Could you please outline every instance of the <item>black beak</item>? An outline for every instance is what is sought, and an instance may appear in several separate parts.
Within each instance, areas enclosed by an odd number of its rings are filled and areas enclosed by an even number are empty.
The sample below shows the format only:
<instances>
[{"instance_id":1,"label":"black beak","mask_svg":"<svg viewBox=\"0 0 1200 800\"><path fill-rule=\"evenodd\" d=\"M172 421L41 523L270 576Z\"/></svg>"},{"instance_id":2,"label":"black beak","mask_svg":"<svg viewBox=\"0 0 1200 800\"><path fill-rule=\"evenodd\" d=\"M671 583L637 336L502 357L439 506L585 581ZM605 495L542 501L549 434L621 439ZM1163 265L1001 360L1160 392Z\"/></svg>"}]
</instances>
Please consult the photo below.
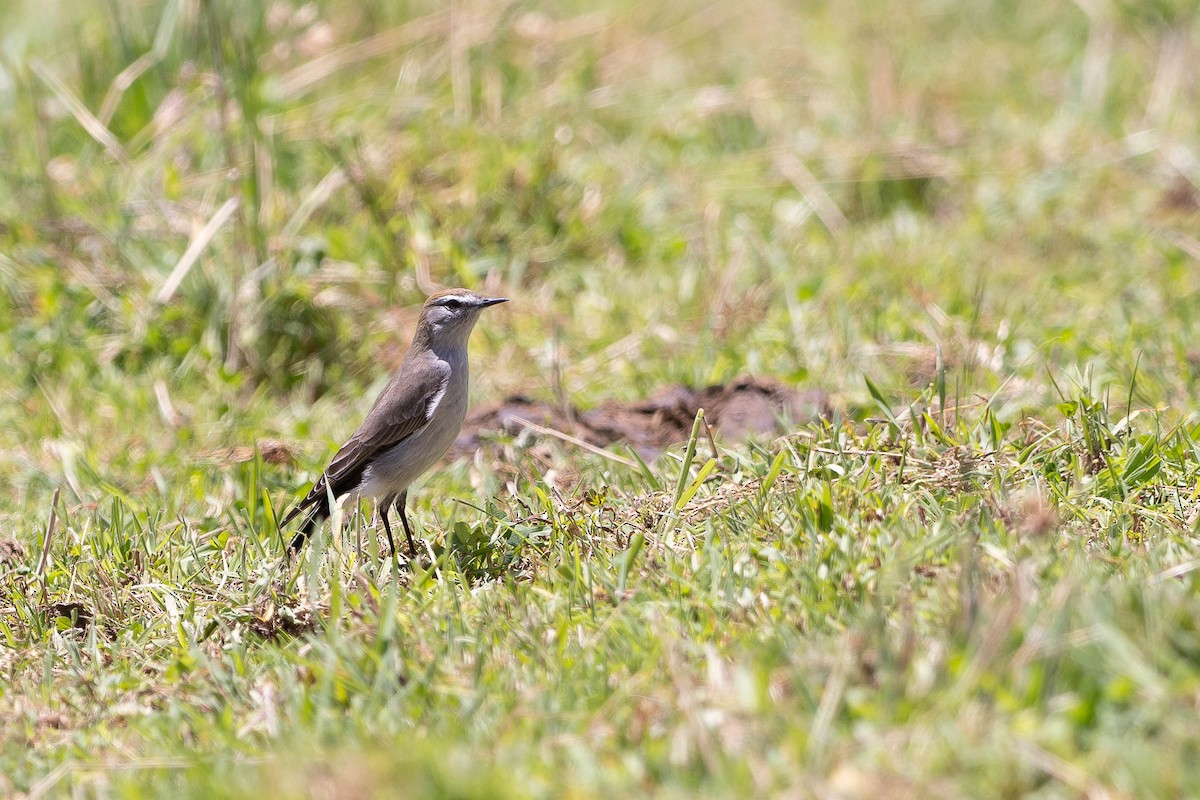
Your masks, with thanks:
<instances>
[{"instance_id":1,"label":"black beak","mask_svg":"<svg viewBox=\"0 0 1200 800\"><path fill-rule=\"evenodd\" d=\"M481 308L484 308L501 303L508 302L508 298L483 298L479 304Z\"/></svg>"}]
</instances>

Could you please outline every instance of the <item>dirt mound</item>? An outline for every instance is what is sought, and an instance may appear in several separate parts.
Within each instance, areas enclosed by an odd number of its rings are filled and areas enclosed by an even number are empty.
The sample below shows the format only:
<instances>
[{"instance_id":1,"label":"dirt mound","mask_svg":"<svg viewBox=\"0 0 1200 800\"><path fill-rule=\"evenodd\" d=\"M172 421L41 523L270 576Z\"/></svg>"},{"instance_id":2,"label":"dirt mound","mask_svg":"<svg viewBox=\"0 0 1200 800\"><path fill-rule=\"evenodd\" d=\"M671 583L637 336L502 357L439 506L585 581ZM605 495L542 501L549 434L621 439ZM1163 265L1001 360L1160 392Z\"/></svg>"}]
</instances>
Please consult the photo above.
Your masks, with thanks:
<instances>
[{"instance_id":1,"label":"dirt mound","mask_svg":"<svg viewBox=\"0 0 1200 800\"><path fill-rule=\"evenodd\" d=\"M526 423L555 430L601 447L624 441L643 454L651 455L670 445L688 439L697 410L703 408L710 424L727 441L740 441L752 435L770 435L786 432L788 423L803 424L831 413L828 395L819 389L797 390L770 379L744 377L727 384L695 389L678 385L663 389L646 400L628 403L608 401L586 412L570 407L565 408L518 395L474 409L469 415L450 455L466 455L480 448L481 434L498 430L514 436L529 427Z\"/></svg>"},{"instance_id":2,"label":"dirt mound","mask_svg":"<svg viewBox=\"0 0 1200 800\"><path fill-rule=\"evenodd\" d=\"M253 460L256 450L264 462L272 464L289 464L294 462L294 450L291 444L275 439L266 438L257 440L255 446L240 446L211 451L204 454L203 458L225 463L243 463Z\"/></svg>"}]
</instances>

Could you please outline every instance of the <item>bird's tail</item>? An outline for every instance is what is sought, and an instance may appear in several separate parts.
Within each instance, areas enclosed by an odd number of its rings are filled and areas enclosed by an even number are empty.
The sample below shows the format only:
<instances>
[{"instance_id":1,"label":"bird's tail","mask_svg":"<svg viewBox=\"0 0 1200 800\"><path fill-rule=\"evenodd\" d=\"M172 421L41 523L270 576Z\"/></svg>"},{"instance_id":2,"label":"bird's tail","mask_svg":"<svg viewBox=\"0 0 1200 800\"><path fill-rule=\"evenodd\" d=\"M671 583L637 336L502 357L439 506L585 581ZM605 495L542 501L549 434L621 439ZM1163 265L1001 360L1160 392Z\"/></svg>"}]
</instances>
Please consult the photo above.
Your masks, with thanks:
<instances>
[{"instance_id":1,"label":"bird's tail","mask_svg":"<svg viewBox=\"0 0 1200 800\"><path fill-rule=\"evenodd\" d=\"M320 523L329 516L330 512L328 501L325 497L319 497L307 512L305 519L292 539L288 547L289 553L296 554L303 547L309 537ZM302 507L297 507L285 518L282 524L285 524L303 511Z\"/></svg>"}]
</instances>

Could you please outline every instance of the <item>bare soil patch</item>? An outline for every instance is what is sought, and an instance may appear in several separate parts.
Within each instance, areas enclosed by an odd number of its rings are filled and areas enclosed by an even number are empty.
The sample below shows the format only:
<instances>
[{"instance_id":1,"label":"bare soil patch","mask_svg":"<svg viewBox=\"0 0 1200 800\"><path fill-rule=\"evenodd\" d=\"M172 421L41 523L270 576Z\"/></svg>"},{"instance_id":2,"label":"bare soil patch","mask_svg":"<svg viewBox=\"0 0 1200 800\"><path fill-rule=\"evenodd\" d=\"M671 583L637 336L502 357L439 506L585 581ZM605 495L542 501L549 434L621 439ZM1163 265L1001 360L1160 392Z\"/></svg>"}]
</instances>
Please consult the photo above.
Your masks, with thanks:
<instances>
[{"instance_id":1,"label":"bare soil patch","mask_svg":"<svg viewBox=\"0 0 1200 800\"><path fill-rule=\"evenodd\" d=\"M623 441L645 456L688 438L698 409L703 408L710 425L727 441L740 441L754 435L769 436L787 432L792 426L804 424L831 414L830 398L823 390L791 388L771 378L741 377L731 382L697 389L680 385L666 387L645 400L631 402L607 401L595 408L584 411L516 395L477 408L470 412L450 455L467 455L478 449L487 433L502 432L513 436L528 428L528 423L562 432L602 448Z\"/></svg>"}]
</instances>

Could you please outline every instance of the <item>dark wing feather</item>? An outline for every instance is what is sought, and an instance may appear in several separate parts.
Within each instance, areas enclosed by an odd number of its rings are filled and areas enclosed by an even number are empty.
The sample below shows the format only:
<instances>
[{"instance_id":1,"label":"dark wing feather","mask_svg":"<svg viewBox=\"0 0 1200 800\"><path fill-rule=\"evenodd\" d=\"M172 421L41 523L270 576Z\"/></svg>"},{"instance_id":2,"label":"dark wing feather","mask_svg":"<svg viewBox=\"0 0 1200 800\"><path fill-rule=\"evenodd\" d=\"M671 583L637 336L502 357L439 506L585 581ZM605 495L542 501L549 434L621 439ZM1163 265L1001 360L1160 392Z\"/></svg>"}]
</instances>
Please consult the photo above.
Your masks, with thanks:
<instances>
[{"instance_id":1,"label":"dark wing feather","mask_svg":"<svg viewBox=\"0 0 1200 800\"><path fill-rule=\"evenodd\" d=\"M429 422L447 386L450 370L441 362L431 357L426 363L409 370L402 368L380 395L357 431L339 450L307 496L285 516L280 526L285 525L306 509L324 500L330 490L335 498L344 494L358 486L366 469L377 454L393 447L424 428ZM398 375L406 373L421 375L416 382L401 382Z\"/></svg>"}]
</instances>

